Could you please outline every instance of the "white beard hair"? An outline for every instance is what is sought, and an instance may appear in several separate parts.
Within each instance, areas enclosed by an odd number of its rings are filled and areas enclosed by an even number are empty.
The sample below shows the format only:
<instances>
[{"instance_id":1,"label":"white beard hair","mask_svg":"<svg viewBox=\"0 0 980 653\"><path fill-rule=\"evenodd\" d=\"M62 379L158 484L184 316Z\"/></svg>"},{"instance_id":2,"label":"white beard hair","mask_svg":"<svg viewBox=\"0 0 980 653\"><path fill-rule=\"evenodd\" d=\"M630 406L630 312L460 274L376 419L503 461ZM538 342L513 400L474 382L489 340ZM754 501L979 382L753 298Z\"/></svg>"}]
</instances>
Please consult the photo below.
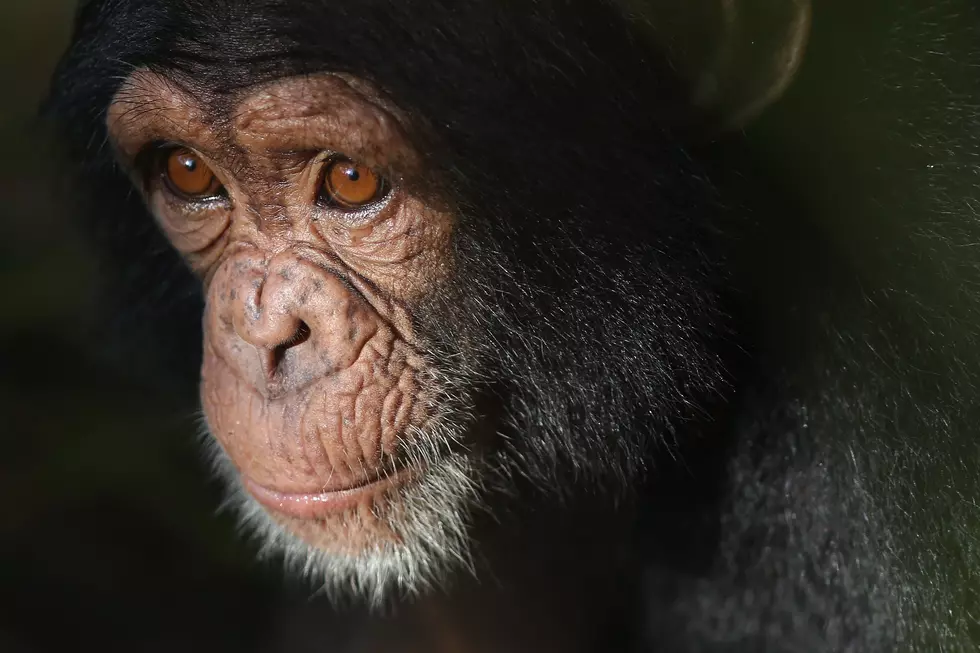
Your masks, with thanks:
<instances>
[{"instance_id":1,"label":"white beard hair","mask_svg":"<svg viewBox=\"0 0 980 653\"><path fill-rule=\"evenodd\" d=\"M398 536L400 541L385 541L361 550L350 552L326 551L305 543L277 522L243 487L239 473L219 443L210 433L202 416L201 438L205 453L215 474L225 482L227 495L218 511L230 510L237 514L241 531L259 543L259 559L281 559L287 572L304 579L334 602L361 601L374 610L380 610L394 597L415 597L435 587L445 587L454 575L461 570L475 575L470 534L471 515L480 505L486 489L483 482L489 471L466 454L448 450L447 443L461 442L463 428L446 420L432 420L425 429L407 433L411 446L404 448L404 457L410 467L425 471L403 487L395 490L400 495L388 504L383 515L378 515Z\"/></svg>"}]
</instances>

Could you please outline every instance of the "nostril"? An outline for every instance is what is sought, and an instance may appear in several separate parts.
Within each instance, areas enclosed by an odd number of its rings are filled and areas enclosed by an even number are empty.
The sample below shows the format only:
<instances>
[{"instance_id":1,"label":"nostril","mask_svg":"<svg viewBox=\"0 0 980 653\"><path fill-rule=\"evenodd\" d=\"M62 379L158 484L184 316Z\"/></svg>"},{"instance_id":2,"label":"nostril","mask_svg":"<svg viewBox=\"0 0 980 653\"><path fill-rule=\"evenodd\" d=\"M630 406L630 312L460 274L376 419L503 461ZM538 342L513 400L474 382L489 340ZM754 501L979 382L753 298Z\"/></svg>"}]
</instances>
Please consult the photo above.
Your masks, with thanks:
<instances>
[{"instance_id":1,"label":"nostril","mask_svg":"<svg viewBox=\"0 0 980 653\"><path fill-rule=\"evenodd\" d=\"M311 329L304 321L300 320L296 329L291 337L273 348L272 355L273 370L279 367L288 349L298 346L310 338L311 334Z\"/></svg>"},{"instance_id":2,"label":"nostril","mask_svg":"<svg viewBox=\"0 0 980 653\"><path fill-rule=\"evenodd\" d=\"M308 340L311 334L311 329L304 321L300 320L295 333L292 338L283 345L286 348L298 345Z\"/></svg>"}]
</instances>

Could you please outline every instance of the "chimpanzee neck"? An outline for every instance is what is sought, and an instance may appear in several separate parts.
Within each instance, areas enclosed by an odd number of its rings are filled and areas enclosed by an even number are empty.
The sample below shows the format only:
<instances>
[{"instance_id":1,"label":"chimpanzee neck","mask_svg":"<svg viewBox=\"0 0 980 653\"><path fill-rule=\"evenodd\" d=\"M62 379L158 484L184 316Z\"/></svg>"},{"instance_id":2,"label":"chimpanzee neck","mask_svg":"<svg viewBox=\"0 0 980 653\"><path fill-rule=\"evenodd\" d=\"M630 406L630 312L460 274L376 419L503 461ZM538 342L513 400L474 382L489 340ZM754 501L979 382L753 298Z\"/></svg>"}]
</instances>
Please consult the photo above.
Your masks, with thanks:
<instances>
[{"instance_id":1,"label":"chimpanzee neck","mask_svg":"<svg viewBox=\"0 0 980 653\"><path fill-rule=\"evenodd\" d=\"M389 653L543 653L587 653L620 649L619 641L628 639L629 608L634 579L625 574L633 554L623 543L631 541L627 532L634 524L632 506L612 507L606 503L573 510L554 505L521 506L478 525L481 547L475 558L476 575L465 573L448 588L408 604L398 606L377 639L367 650Z\"/></svg>"}]
</instances>

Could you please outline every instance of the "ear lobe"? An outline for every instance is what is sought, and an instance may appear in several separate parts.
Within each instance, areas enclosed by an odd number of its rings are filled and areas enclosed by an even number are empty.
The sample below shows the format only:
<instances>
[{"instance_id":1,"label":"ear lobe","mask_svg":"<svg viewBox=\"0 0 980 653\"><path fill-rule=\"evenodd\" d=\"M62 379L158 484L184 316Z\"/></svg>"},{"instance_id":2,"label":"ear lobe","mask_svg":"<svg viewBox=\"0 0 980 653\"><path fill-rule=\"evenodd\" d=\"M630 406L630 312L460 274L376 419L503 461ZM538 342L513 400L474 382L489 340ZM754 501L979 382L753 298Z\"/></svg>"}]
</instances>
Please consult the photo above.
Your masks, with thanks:
<instances>
[{"instance_id":1,"label":"ear lobe","mask_svg":"<svg viewBox=\"0 0 980 653\"><path fill-rule=\"evenodd\" d=\"M667 53L671 63L689 84L692 105L713 117L718 130L738 128L750 121L781 96L793 79L801 63L810 31L811 0L688 0L670 2L655 0L620 0L630 15L653 42Z\"/></svg>"}]
</instances>

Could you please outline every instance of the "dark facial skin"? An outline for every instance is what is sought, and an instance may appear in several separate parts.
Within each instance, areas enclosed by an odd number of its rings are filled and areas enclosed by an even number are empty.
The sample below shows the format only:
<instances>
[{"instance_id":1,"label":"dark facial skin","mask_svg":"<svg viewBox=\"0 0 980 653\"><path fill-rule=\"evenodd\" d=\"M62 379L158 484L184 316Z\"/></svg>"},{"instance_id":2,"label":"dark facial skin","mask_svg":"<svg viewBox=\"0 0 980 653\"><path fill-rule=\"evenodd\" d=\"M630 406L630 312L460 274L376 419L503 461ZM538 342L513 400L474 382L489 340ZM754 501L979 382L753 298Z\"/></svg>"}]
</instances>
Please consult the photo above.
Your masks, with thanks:
<instances>
[{"instance_id":1,"label":"dark facial skin","mask_svg":"<svg viewBox=\"0 0 980 653\"><path fill-rule=\"evenodd\" d=\"M245 91L221 111L150 72L134 72L116 96L107 114L110 136L165 234L203 281L206 299L201 397L209 428L239 471L243 485L282 525L308 543L327 550L351 550L396 537L383 518L386 504L425 470L406 463L413 433L424 432L434 414L425 361L412 325L412 304L451 273L450 241L454 217L409 193L402 180L419 166L395 113L362 84L333 75L287 79ZM376 199L354 209L324 199L324 177L340 156L376 173L380 186ZM201 198L182 194L159 161L175 150L153 148L159 143L176 144L213 173L219 190Z\"/></svg>"}]
</instances>

